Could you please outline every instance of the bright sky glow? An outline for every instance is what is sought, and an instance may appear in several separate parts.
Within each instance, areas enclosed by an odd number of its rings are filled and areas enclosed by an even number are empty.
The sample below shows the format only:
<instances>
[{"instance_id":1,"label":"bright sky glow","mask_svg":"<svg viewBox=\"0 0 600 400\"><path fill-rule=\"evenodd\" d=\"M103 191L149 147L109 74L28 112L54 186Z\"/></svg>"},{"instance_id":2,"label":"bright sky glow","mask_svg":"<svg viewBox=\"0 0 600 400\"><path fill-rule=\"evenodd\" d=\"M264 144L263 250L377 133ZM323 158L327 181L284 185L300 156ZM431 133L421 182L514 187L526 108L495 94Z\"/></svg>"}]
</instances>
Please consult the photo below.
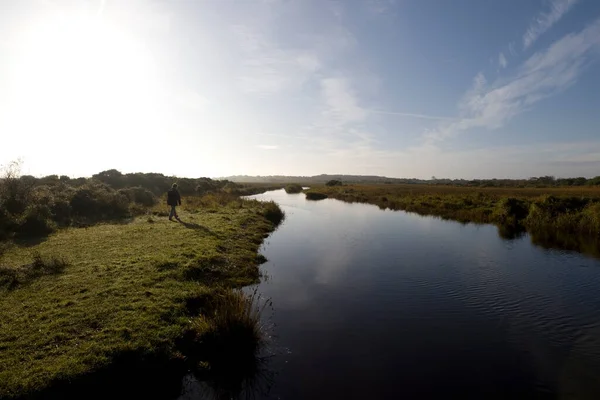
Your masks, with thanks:
<instances>
[{"instance_id":1,"label":"bright sky glow","mask_svg":"<svg viewBox=\"0 0 600 400\"><path fill-rule=\"evenodd\" d=\"M600 2L590 0L480 1L361 0L345 1L323 0L171 1L161 0L29 1L0 0L0 165L22 158L25 172L35 175L60 174L83 177L112 167L125 172L159 172L193 177L202 176L344 173L427 178L431 176L455 178L600 175Z\"/></svg>"}]
</instances>

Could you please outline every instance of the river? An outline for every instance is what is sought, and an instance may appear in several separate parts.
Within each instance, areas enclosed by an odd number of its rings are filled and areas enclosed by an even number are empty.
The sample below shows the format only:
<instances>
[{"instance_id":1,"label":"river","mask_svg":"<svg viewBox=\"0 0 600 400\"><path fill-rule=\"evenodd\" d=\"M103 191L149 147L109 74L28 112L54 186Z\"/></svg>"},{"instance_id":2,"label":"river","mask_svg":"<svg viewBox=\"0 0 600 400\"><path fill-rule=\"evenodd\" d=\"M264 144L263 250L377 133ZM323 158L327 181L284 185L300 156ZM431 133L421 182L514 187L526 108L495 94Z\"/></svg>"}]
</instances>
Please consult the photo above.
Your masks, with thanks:
<instances>
[{"instance_id":1,"label":"river","mask_svg":"<svg viewBox=\"0 0 600 400\"><path fill-rule=\"evenodd\" d=\"M272 300L273 306L263 315L271 335L268 382L252 393L257 398L276 399L512 398L600 398L600 261L578 253L545 249L533 245L527 235L510 240L501 238L495 226L463 224L397 211L385 211L370 205L345 203L331 199L315 202L305 200L304 194L287 195L283 190L252 196L258 200L275 200L286 211L286 220L265 242L262 251L269 261L261 267L266 276L257 290ZM189 398L193 398L194 384L188 384Z\"/></svg>"}]
</instances>

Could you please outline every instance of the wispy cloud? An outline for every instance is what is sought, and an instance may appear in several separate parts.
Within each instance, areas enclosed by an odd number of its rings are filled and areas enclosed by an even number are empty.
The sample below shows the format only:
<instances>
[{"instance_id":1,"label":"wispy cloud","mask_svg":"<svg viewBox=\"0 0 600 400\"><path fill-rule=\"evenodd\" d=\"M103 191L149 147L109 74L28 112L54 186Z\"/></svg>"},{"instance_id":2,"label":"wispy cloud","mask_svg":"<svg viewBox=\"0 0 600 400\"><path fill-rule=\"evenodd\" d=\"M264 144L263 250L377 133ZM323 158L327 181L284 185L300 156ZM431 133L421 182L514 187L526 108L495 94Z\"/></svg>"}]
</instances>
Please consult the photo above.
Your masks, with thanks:
<instances>
[{"instance_id":1,"label":"wispy cloud","mask_svg":"<svg viewBox=\"0 0 600 400\"><path fill-rule=\"evenodd\" d=\"M256 147L263 150L275 150L279 148L279 146L277 145L268 145L260 144L262 145L257 145Z\"/></svg>"},{"instance_id":2,"label":"wispy cloud","mask_svg":"<svg viewBox=\"0 0 600 400\"><path fill-rule=\"evenodd\" d=\"M533 20L523 37L523 48L526 49L530 47L539 37L556 23L579 1L577 0L551 0L549 6L550 10L539 13Z\"/></svg>"},{"instance_id":3,"label":"wispy cloud","mask_svg":"<svg viewBox=\"0 0 600 400\"><path fill-rule=\"evenodd\" d=\"M251 93L272 94L280 92L286 89L296 87L310 78L321 66L321 62L316 54L309 49L297 49L281 48L259 31L249 26L241 25L232 26L232 31L237 38L244 57L241 65L242 69L238 78L243 91Z\"/></svg>"},{"instance_id":4,"label":"wispy cloud","mask_svg":"<svg viewBox=\"0 0 600 400\"><path fill-rule=\"evenodd\" d=\"M507 67L508 63L506 58L503 52L500 52L498 58L498 62L500 67L505 68Z\"/></svg>"},{"instance_id":5,"label":"wispy cloud","mask_svg":"<svg viewBox=\"0 0 600 400\"><path fill-rule=\"evenodd\" d=\"M396 4L396 0L365 0L365 4L367 7L368 11L374 14L383 14L387 12Z\"/></svg>"},{"instance_id":6,"label":"wispy cloud","mask_svg":"<svg viewBox=\"0 0 600 400\"><path fill-rule=\"evenodd\" d=\"M344 78L326 78L321 80L321 91L324 102L327 107L325 113L328 117L332 118L343 124L351 122L359 122L365 120L368 114L364 109L359 106L357 97L348 80Z\"/></svg>"},{"instance_id":7,"label":"wispy cloud","mask_svg":"<svg viewBox=\"0 0 600 400\"><path fill-rule=\"evenodd\" d=\"M494 129L503 125L513 117L525 111L541 100L565 90L576 82L590 60L600 54L600 18L577 34L570 34L555 42L545 50L534 54L519 67L515 76L509 79L499 80L490 86L482 73L478 74L474 79L473 87L465 95L459 105L461 112L461 119L442 125L437 130L424 134L429 142L456 135L459 132L474 128Z\"/></svg>"},{"instance_id":8,"label":"wispy cloud","mask_svg":"<svg viewBox=\"0 0 600 400\"><path fill-rule=\"evenodd\" d=\"M372 109L362 109L369 113L376 114L391 115L395 116L412 118L430 120L455 120L455 117L448 117L431 115L414 113L398 112L392 111L388 111Z\"/></svg>"}]
</instances>

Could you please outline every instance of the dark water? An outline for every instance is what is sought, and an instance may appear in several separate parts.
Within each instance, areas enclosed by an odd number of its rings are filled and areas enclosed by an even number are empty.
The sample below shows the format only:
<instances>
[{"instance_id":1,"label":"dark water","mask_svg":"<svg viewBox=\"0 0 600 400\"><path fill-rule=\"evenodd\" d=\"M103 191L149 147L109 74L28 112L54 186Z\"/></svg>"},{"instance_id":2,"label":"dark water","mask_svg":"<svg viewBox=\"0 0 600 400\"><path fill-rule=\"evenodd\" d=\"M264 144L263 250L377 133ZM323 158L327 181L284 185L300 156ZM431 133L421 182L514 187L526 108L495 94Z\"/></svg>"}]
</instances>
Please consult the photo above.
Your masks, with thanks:
<instances>
[{"instance_id":1,"label":"dark water","mask_svg":"<svg viewBox=\"0 0 600 400\"><path fill-rule=\"evenodd\" d=\"M548 250L533 245L527 235L509 241L500 237L496 227L467 225L401 212L383 211L374 206L344 203L333 200L307 202L302 194L290 195L278 190L254 197L278 201L286 213L286 221L266 242L262 252L270 260L262 268L269 278L259 285L259 291L273 300L273 311L266 314L272 335L267 382L253 394L256 398L283 399L509 398L600 399L600 261L577 253ZM190 382L186 398L194 398L199 389Z\"/></svg>"}]
</instances>

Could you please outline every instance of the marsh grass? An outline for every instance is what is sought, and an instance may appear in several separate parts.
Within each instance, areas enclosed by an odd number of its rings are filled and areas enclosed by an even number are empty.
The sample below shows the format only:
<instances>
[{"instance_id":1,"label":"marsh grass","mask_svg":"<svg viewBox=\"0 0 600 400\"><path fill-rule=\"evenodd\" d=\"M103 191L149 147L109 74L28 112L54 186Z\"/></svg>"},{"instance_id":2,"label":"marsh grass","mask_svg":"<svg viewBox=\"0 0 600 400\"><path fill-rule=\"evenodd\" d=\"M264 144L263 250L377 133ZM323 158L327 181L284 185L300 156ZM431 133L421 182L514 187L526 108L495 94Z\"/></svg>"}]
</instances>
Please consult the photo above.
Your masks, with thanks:
<instances>
[{"instance_id":1,"label":"marsh grass","mask_svg":"<svg viewBox=\"0 0 600 400\"><path fill-rule=\"evenodd\" d=\"M430 215L462 222L487 223L520 226L529 230L553 229L568 232L600 235L600 188L596 187L519 188L490 188L431 185L352 185L340 187L320 187L316 189L332 198L348 202L358 202L374 204L383 209L400 210L426 215Z\"/></svg>"},{"instance_id":2,"label":"marsh grass","mask_svg":"<svg viewBox=\"0 0 600 400\"><path fill-rule=\"evenodd\" d=\"M201 360L195 374L197 378L207 383L211 390L214 398L234 398L242 392L252 390L264 383L265 377L264 358L260 355L268 341L268 334L263 324L263 312L272 305L271 301L262 297L256 289L251 293L246 293L240 290L230 290L220 291L212 300L208 306L209 310L192 322L197 335L195 340L200 349L196 353L201 355Z\"/></svg>"}]
</instances>

